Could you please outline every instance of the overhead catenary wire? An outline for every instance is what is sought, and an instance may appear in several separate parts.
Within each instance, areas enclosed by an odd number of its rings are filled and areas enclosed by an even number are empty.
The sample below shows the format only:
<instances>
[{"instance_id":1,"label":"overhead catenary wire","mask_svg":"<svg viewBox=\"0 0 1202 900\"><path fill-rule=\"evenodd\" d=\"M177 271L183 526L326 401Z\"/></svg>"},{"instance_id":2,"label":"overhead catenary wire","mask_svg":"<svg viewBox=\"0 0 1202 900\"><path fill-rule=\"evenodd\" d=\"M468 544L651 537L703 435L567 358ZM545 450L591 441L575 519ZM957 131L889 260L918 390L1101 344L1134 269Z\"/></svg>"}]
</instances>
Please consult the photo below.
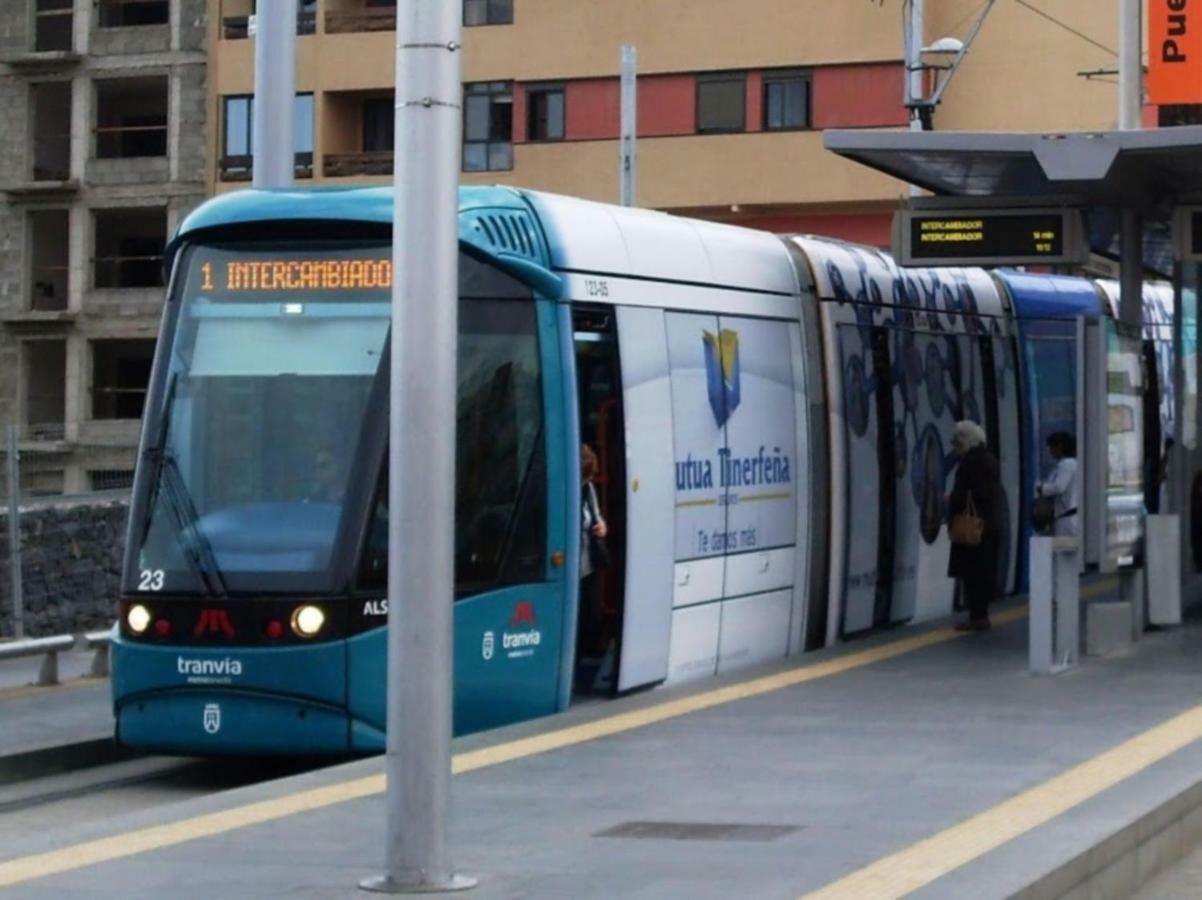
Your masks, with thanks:
<instances>
[{"instance_id":1,"label":"overhead catenary wire","mask_svg":"<svg viewBox=\"0 0 1202 900\"><path fill-rule=\"evenodd\" d=\"M1117 57L1118 52L1054 16L1046 11L1035 6L1027 0L1013 0L1020 6L1043 18L1049 22L1097 48Z\"/></svg>"}]
</instances>

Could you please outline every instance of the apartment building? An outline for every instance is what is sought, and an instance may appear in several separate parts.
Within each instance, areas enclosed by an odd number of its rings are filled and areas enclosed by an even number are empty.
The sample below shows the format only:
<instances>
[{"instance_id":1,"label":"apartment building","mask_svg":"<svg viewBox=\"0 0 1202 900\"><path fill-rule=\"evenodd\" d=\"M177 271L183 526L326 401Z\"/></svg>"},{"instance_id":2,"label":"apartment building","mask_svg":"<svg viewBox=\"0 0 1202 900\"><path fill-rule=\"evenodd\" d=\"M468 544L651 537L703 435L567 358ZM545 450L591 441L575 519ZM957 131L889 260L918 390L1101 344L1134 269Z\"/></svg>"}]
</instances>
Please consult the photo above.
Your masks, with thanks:
<instances>
[{"instance_id":1,"label":"apartment building","mask_svg":"<svg viewBox=\"0 0 1202 900\"><path fill-rule=\"evenodd\" d=\"M821 147L823 128L905 128L901 0L465 0L463 181L521 185L611 201L618 199L619 70L622 44L637 46L639 77L638 204L764 228L813 231L876 243L887 242L889 215L904 186L835 158ZM972 52L946 94L934 122L940 129L1065 130L1111 127L1116 117L1117 88L1104 77L1086 79L1080 72L1113 68L1117 6L1089 0L1033 0L995 5ZM296 131L297 177L305 182L335 184L387 180L392 167L392 98L396 6L391 0L307 0L299 12ZM246 39L254 0L209 0L211 161L208 178L214 192L237 188L250 178L250 95L253 89L253 40ZM927 0L927 41L966 34L983 5L977 0ZM946 64L948 57L930 56L932 65Z\"/></svg>"},{"instance_id":2,"label":"apartment building","mask_svg":"<svg viewBox=\"0 0 1202 900\"><path fill-rule=\"evenodd\" d=\"M0 270L0 426L19 426L23 489L36 493L77 492L127 483L133 467L143 402L163 300L162 255L166 238L177 221L204 198L206 188L207 110L205 78L206 0L6 0L0 7Z\"/></svg>"}]
</instances>

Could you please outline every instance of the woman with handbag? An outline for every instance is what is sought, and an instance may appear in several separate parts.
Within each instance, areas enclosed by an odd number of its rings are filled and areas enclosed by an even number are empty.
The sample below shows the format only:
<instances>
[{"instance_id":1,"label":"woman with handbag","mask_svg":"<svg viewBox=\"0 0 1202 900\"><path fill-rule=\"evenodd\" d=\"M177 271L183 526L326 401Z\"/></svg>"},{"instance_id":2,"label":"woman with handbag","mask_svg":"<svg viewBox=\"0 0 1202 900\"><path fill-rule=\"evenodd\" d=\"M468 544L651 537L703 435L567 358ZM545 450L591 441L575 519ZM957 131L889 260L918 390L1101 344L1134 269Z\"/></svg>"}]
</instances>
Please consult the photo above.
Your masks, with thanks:
<instances>
[{"instance_id":1,"label":"woman with handbag","mask_svg":"<svg viewBox=\"0 0 1202 900\"><path fill-rule=\"evenodd\" d=\"M1002 487L998 460L986 446L986 433L977 423L966 420L955 424L951 445L959 458L953 489L948 498L949 536L952 543L948 575L961 581L963 595L969 608L969 621L957 624L957 630L985 631L991 627L988 609L997 592L1001 525Z\"/></svg>"}]
</instances>

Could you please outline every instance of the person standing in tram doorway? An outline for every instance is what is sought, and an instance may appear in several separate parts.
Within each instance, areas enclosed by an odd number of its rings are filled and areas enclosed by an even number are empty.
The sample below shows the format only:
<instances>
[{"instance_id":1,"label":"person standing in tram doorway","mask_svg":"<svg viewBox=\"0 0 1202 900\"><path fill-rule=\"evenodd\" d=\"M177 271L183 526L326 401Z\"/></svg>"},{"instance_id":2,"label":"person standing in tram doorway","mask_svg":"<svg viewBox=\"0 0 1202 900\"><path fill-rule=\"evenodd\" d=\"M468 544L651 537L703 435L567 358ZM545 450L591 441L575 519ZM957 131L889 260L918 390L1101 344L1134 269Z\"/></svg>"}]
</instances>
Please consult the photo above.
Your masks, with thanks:
<instances>
[{"instance_id":1,"label":"person standing in tram doorway","mask_svg":"<svg viewBox=\"0 0 1202 900\"><path fill-rule=\"evenodd\" d=\"M987 631L991 626L988 609L998 590L998 569L1000 552L1002 487L999 461L986 446L986 433L977 423L966 420L955 424L951 444L959 459L953 487L948 499L949 533L952 543L947 575L960 580L963 596L969 608L969 620L955 625L958 631Z\"/></svg>"},{"instance_id":2,"label":"person standing in tram doorway","mask_svg":"<svg viewBox=\"0 0 1202 900\"><path fill-rule=\"evenodd\" d=\"M591 659L601 655L608 656L612 649L595 646L602 631L601 625L602 605L600 578L600 570L609 566L608 550L605 540L608 531L593 482L599 472L599 460L589 444L581 444L581 530L579 606L581 621L577 651L577 659ZM605 679L605 666L602 660L592 687L597 689Z\"/></svg>"},{"instance_id":3,"label":"person standing in tram doorway","mask_svg":"<svg viewBox=\"0 0 1202 900\"><path fill-rule=\"evenodd\" d=\"M1078 532L1078 502L1076 444L1075 438L1067 432L1060 431L1052 434L1047 438L1046 445L1055 464L1047 479L1038 483L1036 488L1037 496L1053 500L1053 520L1052 533L1056 536L1076 536Z\"/></svg>"}]
</instances>

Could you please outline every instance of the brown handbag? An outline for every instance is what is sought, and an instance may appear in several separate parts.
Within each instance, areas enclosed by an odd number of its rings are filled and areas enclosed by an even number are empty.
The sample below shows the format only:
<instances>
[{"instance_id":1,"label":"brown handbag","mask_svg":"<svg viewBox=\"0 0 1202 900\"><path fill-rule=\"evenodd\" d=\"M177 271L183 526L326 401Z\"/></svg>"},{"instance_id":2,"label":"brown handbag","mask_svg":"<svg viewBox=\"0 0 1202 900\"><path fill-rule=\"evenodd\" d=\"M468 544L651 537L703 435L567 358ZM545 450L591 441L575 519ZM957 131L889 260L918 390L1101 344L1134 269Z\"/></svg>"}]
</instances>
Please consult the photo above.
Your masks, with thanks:
<instances>
[{"instance_id":1,"label":"brown handbag","mask_svg":"<svg viewBox=\"0 0 1202 900\"><path fill-rule=\"evenodd\" d=\"M977 513L974 501L971 492L968 492L965 510L953 516L949 528L949 536L952 543L965 546L979 546L983 541L985 522Z\"/></svg>"}]
</instances>

